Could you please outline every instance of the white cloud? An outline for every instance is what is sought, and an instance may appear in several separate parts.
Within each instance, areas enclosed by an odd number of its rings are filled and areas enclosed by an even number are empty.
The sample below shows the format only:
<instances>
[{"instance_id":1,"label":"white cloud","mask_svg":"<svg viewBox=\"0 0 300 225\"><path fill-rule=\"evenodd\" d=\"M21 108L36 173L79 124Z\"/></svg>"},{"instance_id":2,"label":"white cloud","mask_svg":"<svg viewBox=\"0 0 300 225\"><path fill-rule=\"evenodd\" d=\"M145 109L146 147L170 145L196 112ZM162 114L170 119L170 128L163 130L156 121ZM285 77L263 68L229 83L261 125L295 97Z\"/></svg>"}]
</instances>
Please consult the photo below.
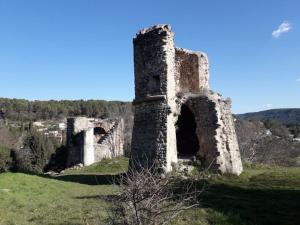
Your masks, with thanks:
<instances>
[{"instance_id":1,"label":"white cloud","mask_svg":"<svg viewBox=\"0 0 300 225\"><path fill-rule=\"evenodd\" d=\"M282 22L277 29L272 32L272 36L275 38L279 38L282 34L287 32L291 30L292 28L291 24L290 23L285 21L286 22Z\"/></svg>"},{"instance_id":2,"label":"white cloud","mask_svg":"<svg viewBox=\"0 0 300 225\"><path fill-rule=\"evenodd\" d=\"M270 103L266 104L263 106L265 109L270 109L274 106Z\"/></svg>"}]
</instances>

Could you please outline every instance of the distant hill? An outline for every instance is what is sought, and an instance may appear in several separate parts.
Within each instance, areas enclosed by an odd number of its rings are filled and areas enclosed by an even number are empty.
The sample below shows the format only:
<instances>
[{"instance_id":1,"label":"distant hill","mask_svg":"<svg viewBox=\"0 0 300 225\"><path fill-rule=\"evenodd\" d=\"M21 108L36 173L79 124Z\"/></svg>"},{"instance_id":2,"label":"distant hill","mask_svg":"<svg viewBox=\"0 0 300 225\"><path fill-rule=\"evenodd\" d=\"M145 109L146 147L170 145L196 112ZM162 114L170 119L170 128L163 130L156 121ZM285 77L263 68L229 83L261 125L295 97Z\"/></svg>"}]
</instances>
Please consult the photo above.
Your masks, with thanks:
<instances>
[{"instance_id":1,"label":"distant hill","mask_svg":"<svg viewBox=\"0 0 300 225\"><path fill-rule=\"evenodd\" d=\"M289 127L280 123L266 122L265 123L259 120L252 120L242 119L238 118L235 122L235 125L240 151L243 161L249 162L286 166L300 166L300 142L293 139L295 138L299 138L300 132L300 125L293 125Z\"/></svg>"},{"instance_id":2,"label":"distant hill","mask_svg":"<svg viewBox=\"0 0 300 225\"><path fill-rule=\"evenodd\" d=\"M237 114L236 116L241 119L262 120L268 120L266 119L275 120L286 125L293 124L300 124L300 108L288 108L286 109L274 109L257 112L241 114Z\"/></svg>"},{"instance_id":3,"label":"distant hill","mask_svg":"<svg viewBox=\"0 0 300 225\"><path fill-rule=\"evenodd\" d=\"M275 109L258 112L242 114L236 115L237 119L235 124L241 155L243 160L249 162L286 166L300 166L300 143L297 138L300 138L300 108L288 109Z\"/></svg>"}]
</instances>

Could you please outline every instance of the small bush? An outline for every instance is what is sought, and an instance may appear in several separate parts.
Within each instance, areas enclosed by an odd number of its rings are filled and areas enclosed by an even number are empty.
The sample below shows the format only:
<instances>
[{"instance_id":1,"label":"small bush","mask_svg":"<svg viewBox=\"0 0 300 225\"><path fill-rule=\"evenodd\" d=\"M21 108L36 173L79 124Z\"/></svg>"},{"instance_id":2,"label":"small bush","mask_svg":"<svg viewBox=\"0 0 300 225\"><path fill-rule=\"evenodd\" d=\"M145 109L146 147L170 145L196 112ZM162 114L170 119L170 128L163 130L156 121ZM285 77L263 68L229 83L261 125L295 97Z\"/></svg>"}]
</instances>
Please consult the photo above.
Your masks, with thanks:
<instances>
[{"instance_id":1,"label":"small bush","mask_svg":"<svg viewBox=\"0 0 300 225\"><path fill-rule=\"evenodd\" d=\"M26 148L23 149L15 150L14 149L12 153L14 161L14 165L13 170L15 171L27 173L41 173L41 171L35 164L34 156L31 150L32 149Z\"/></svg>"},{"instance_id":2,"label":"small bush","mask_svg":"<svg viewBox=\"0 0 300 225\"><path fill-rule=\"evenodd\" d=\"M11 151L7 147L0 145L0 172L4 172L9 170L12 164Z\"/></svg>"},{"instance_id":3,"label":"small bush","mask_svg":"<svg viewBox=\"0 0 300 225\"><path fill-rule=\"evenodd\" d=\"M65 169L67 164L68 148L65 146L63 145L56 149L55 153L52 154L49 163L45 166L44 170L47 171L54 171L59 172Z\"/></svg>"}]
</instances>

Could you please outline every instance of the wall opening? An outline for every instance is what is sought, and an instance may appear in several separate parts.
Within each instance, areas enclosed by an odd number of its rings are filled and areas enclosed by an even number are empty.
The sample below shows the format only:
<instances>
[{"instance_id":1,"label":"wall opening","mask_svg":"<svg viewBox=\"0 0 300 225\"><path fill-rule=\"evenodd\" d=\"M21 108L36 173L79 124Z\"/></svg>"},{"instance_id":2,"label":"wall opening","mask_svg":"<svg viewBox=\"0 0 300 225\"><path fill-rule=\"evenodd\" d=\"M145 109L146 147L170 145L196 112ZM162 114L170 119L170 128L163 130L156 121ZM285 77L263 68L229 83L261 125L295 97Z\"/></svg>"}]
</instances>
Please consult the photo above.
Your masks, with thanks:
<instances>
[{"instance_id":1,"label":"wall opening","mask_svg":"<svg viewBox=\"0 0 300 225\"><path fill-rule=\"evenodd\" d=\"M178 118L178 120L176 126L177 151L178 157L179 158L184 159L188 159L196 155L199 150L199 144L198 139L196 133L196 124L195 117L193 113L187 106L183 105L181 108L181 113Z\"/></svg>"},{"instance_id":2,"label":"wall opening","mask_svg":"<svg viewBox=\"0 0 300 225\"><path fill-rule=\"evenodd\" d=\"M102 135L106 133L106 132L103 128L99 127L95 127L94 130L94 135Z\"/></svg>"},{"instance_id":3,"label":"wall opening","mask_svg":"<svg viewBox=\"0 0 300 225\"><path fill-rule=\"evenodd\" d=\"M94 143L96 143L100 144L107 133L102 127L95 127L94 130Z\"/></svg>"}]
</instances>

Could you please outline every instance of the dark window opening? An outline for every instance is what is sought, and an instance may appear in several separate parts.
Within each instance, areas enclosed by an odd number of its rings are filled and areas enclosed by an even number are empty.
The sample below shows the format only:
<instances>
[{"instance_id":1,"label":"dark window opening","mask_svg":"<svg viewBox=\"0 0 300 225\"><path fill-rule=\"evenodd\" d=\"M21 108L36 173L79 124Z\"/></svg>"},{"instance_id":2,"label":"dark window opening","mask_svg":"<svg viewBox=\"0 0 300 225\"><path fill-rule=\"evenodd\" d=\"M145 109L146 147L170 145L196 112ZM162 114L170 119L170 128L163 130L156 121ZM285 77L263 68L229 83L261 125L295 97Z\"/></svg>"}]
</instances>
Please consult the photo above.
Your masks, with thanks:
<instances>
[{"instance_id":1,"label":"dark window opening","mask_svg":"<svg viewBox=\"0 0 300 225\"><path fill-rule=\"evenodd\" d=\"M160 90L160 76L158 75L154 75L150 77L149 78L148 87L150 93L151 91L151 94L158 94Z\"/></svg>"},{"instance_id":2,"label":"dark window opening","mask_svg":"<svg viewBox=\"0 0 300 225\"><path fill-rule=\"evenodd\" d=\"M184 104L181 108L181 114L179 115L176 127L177 148L178 158L188 159L196 155L199 150L199 144L198 139L196 133L196 123L194 115L190 109L186 106Z\"/></svg>"},{"instance_id":3,"label":"dark window opening","mask_svg":"<svg viewBox=\"0 0 300 225\"><path fill-rule=\"evenodd\" d=\"M105 130L103 128L99 127L95 127L94 130L94 135L101 135L106 134Z\"/></svg>"},{"instance_id":4,"label":"dark window opening","mask_svg":"<svg viewBox=\"0 0 300 225\"><path fill-rule=\"evenodd\" d=\"M99 127L95 127L94 130L94 142L99 144L103 143L102 142L105 138L107 134L107 132L103 129L105 128Z\"/></svg>"}]
</instances>

